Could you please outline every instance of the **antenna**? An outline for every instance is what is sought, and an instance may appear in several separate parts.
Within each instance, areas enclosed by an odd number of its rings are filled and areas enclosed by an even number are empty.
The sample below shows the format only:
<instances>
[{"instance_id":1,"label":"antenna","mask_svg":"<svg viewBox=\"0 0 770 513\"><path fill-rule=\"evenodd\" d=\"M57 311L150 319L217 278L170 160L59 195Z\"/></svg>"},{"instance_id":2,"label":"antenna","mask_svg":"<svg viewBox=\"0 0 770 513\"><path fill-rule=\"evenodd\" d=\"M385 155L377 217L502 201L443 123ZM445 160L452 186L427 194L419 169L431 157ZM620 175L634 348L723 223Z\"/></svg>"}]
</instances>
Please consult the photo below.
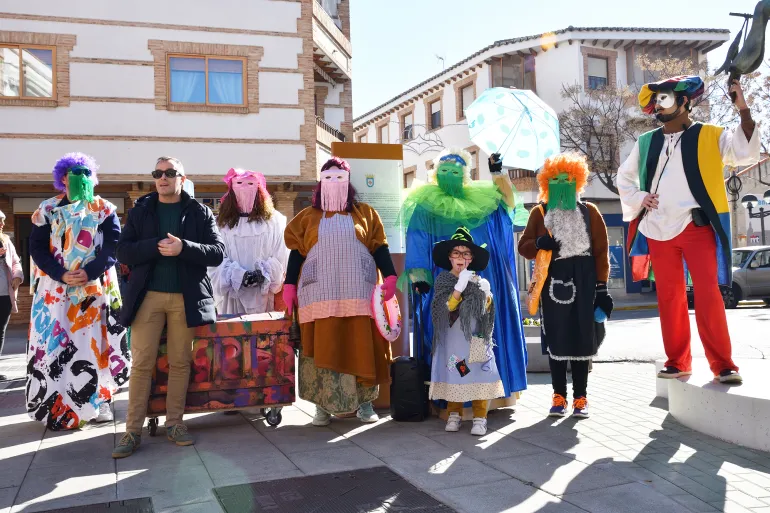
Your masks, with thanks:
<instances>
[{"instance_id":1,"label":"antenna","mask_svg":"<svg viewBox=\"0 0 770 513\"><path fill-rule=\"evenodd\" d=\"M442 62L442 70L446 69L445 68L445 61L444 57L439 56L438 54L434 54L436 58Z\"/></svg>"}]
</instances>

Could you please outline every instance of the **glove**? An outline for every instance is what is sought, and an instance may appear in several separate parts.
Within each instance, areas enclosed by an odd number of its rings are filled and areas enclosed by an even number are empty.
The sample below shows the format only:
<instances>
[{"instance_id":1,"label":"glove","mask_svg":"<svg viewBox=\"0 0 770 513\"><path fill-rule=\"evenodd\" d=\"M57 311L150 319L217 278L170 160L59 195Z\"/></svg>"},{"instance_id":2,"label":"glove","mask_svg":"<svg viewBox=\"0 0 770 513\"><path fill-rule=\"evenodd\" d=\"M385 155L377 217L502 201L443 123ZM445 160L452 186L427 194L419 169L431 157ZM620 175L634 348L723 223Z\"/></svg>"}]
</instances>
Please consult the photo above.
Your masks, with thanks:
<instances>
[{"instance_id":1,"label":"glove","mask_svg":"<svg viewBox=\"0 0 770 513\"><path fill-rule=\"evenodd\" d=\"M284 284L283 289L282 295L284 302L286 305L289 316L291 316L295 307L298 303L297 294L297 285Z\"/></svg>"},{"instance_id":2,"label":"glove","mask_svg":"<svg viewBox=\"0 0 770 513\"><path fill-rule=\"evenodd\" d=\"M613 299L609 294L606 282L597 282L594 304L594 309L600 309L608 319L611 315L614 307Z\"/></svg>"},{"instance_id":3,"label":"glove","mask_svg":"<svg viewBox=\"0 0 770 513\"><path fill-rule=\"evenodd\" d=\"M382 288L384 294L383 298L385 302L389 301L395 294L396 290L397 277L394 275L385 278Z\"/></svg>"},{"instance_id":4,"label":"glove","mask_svg":"<svg viewBox=\"0 0 770 513\"><path fill-rule=\"evenodd\" d=\"M431 287L429 283L422 281L418 281L413 284L413 289L419 294L427 294L430 290Z\"/></svg>"},{"instance_id":5,"label":"glove","mask_svg":"<svg viewBox=\"0 0 770 513\"><path fill-rule=\"evenodd\" d=\"M253 271L248 271L244 274L242 282L242 287L251 287L260 286L264 283L265 279L264 275L258 270Z\"/></svg>"},{"instance_id":6,"label":"glove","mask_svg":"<svg viewBox=\"0 0 770 513\"><path fill-rule=\"evenodd\" d=\"M453 289L462 294L466 288L470 279L474 276L475 272L465 269L459 274L458 281Z\"/></svg>"},{"instance_id":7,"label":"glove","mask_svg":"<svg viewBox=\"0 0 770 513\"><path fill-rule=\"evenodd\" d=\"M551 235L547 234L537 238L535 243L537 249L548 250L556 251L560 249L560 245Z\"/></svg>"},{"instance_id":8,"label":"glove","mask_svg":"<svg viewBox=\"0 0 770 513\"><path fill-rule=\"evenodd\" d=\"M488 160L489 169L491 174L497 174L502 172L503 163L502 158L500 153L493 153Z\"/></svg>"}]
</instances>

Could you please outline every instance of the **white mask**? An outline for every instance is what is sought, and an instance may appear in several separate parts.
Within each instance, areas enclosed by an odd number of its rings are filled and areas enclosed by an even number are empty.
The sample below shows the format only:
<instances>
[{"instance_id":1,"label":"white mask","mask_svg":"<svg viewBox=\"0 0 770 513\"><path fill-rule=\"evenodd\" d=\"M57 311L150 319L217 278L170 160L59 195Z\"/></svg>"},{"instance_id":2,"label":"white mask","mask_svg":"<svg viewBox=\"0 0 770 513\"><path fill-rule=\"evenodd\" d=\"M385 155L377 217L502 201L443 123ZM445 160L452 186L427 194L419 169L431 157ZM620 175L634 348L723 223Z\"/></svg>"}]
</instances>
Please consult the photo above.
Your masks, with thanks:
<instances>
[{"instance_id":1,"label":"white mask","mask_svg":"<svg viewBox=\"0 0 770 513\"><path fill-rule=\"evenodd\" d=\"M674 93L670 91L662 91L657 93L656 98L656 104L659 109L668 109L674 106L676 102L676 97Z\"/></svg>"}]
</instances>

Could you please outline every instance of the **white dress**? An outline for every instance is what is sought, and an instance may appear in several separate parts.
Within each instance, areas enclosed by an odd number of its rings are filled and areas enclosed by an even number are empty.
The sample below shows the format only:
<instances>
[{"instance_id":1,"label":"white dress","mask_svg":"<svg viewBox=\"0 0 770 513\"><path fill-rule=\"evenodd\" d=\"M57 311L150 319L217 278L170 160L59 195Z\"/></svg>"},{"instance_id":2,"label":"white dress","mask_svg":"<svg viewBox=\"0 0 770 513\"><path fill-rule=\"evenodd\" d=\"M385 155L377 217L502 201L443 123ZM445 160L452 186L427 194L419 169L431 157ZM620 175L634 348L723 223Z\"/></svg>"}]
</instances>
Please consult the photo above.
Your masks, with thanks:
<instances>
[{"instance_id":1,"label":"white dress","mask_svg":"<svg viewBox=\"0 0 770 513\"><path fill-rule=\"evenodd\" d=\"M222 263L218 267L209 269L218 314L252 314L272 311L274 304L274 295L282 289L289 252L284 241L284 232L287 222L286 217L277 211L273 211L270 220L250 222L243 216L234 228L225 227L219 228L225 244L225 256ZM244 273L258 269L266 279L261 286L245 288L241 286Z\"/></svg>"}]
</instances>

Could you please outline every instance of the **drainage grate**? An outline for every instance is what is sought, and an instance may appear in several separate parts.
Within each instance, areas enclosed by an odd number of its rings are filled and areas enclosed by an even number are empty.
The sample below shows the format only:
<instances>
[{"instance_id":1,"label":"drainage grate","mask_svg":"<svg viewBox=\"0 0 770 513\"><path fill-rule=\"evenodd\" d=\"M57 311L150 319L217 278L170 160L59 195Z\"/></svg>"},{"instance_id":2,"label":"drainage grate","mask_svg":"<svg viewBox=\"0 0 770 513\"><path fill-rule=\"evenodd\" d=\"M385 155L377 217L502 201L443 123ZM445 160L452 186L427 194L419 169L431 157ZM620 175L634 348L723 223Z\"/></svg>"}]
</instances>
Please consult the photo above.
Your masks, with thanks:
<instances>
[{"instance_id":1,"label":"drainage grate","mask_svg":"<svg viewBox=\"0 0 770 513\"><path fill-rule=\"evenodd\" d=\"M51 510L47 510L40 513L154 513L151 498L140 498L127 500L87 505L68 508Z\"/></svg>"},{"instance_id":2,"label":"drainage grate","mask_svg":"<svg viewBox=\"0 0 770 513\"><path fill-rule=\"evenodd\" d=\"M455 513L452 509L416 488L384 466L360 470L223 487L213 489L225 513L389 513L393 512L438 513Z\"/></svg>"}]
</instances>

